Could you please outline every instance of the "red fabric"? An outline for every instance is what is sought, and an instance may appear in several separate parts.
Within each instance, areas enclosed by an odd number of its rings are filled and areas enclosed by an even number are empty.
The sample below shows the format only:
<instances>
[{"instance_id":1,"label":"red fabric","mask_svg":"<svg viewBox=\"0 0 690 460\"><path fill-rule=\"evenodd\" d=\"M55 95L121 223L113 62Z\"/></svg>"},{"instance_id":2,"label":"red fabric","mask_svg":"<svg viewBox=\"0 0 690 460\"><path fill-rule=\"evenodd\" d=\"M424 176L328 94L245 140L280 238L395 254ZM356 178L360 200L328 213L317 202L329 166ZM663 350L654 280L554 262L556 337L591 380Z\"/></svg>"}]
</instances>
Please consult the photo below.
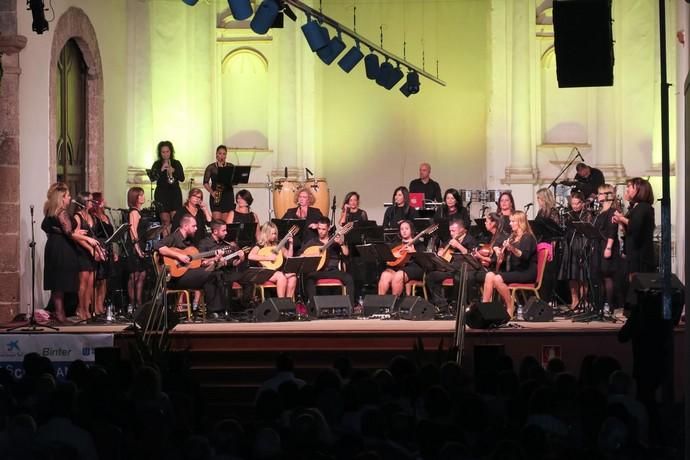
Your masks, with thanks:
<instances>
[{"instance_id":1,"label":"red fabric","mask_svg":"<svg viewBox=\"0 0 690 460\"><path fill-rule=\"evenodd\" d=\"M325 279L320 279L316 281L316 285L318 286L323 285L330 284L342 286L343 283L338 279L333 279L323 278Z\"/></svg>"}]
</instances>

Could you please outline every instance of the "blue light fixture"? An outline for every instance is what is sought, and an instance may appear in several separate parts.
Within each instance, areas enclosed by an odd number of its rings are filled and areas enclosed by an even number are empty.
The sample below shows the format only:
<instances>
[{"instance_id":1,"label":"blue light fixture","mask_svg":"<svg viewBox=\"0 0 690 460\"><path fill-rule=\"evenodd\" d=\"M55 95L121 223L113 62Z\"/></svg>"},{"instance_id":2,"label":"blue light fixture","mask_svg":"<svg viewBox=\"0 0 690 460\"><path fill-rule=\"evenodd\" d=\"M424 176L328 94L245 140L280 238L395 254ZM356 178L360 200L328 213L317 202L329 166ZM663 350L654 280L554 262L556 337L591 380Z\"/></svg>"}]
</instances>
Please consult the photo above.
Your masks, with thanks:
<instances>
[{"instance_id":1,"label":"blue light fixture","mask_svg":"<svg viewBox=\"0 0 690 460\"><path fill-rule=\"evenodd\" d=\"M400 67L397 65L389 75L388 80L384 86L388 90L390 90L403 78L404 74Z\"/></svg>"},{"instance_id":2,"label":"blue light fixture","mask_svg":"<svg viewBox=\"0 0 690 460\"><path fill-rule=\"evenodd\" d=\"M400 92L408 98L411 94L417 94L420 90L420 85L419 76L416 71L410 71L407 75L406 83L400 87Z\"/></svg>"},{"instance_id":3,"label":"blue light fixture","mask_svg":"<svg viewBox=\"0 0 690 460\"><path fill-rule=\"evenodd\" d=\"M356 45L351 48L338 62L338 64L342 70L348 73L364 58L364 54L362 52L359 48L359 42L356 42Z\"/></svg>"},{"instance_id":4,"label":"blue light fixture","mask_svg":"<svg viewBox=\"0 0 690 460\"><path fill-rule=\"evenodd\" d=\"M277 17L279 12L279 6L277 0L263 0L250 23L250 28L256 33L261 35L266 34Z\"/></svg>"},{"instance_id":5,"label":"blue light fixture","mask_svg":"<svg viewBox=\"0 0 690 460\"><path fill-rule=\"evenodd\" d=\"M229 7L234 19L239 21L247 19L253 14L253 12L250 0L228 0ZM195 3L199 0L191 0Z\"/></svg>"},{"instance_id":6,"label":"blue light fixture","mask_svg":"<svg viewBox=\"0 0 690 460\"><path fill-rule=\"evenodd\" d=\"M342 39L340 30L338 34L333 37L329 42L327 46L316 52L319 57L325 64L330 65L340 53L342 53L346 47L346 46Z\"/></svg>"},{"instance_id":7,"label":"blue light fixture","mask_svg":"<svg viewBox=\"0 0 690 460\"><path fill-rule=\"evenodd\" d=\"M184 3L189 6L195 6L198 2L198 0L182 0L183 2Z\"/></svg>"},{"instance_id":8,"label":"blue light fixture","mask_svg":"<svg viewBox=\"0 0 690 460\"><path fill-rule=\"evenodd\" d=\"M376 83L385 88L394 70L394 66L387 60L381 64L379 70L378 74L376 77Z\"/></svg>"},{"instance_id":9,"label":"blue light fixture","mask_svg":"<svg viewBox=\"0 0 690 460\"><path fill-rule=\"evenodd\" d=\"M371 80L376 80L380 70L378 56L372 52L364 57L365 68L366 76Z\"/></svg>"},{"instance_id":10,"label":"blue light fixture","mask_svg":"<svg viewBox=\"0 0 690 460\"><path fill-rule=\"evenodd\" d=\"M307 23L301 27L304 35L312 51L315 52L327 46L329 42L327 30L325 36L322 27L318 22L312 20L308 17Z\"/></svg>"}]
</instances>

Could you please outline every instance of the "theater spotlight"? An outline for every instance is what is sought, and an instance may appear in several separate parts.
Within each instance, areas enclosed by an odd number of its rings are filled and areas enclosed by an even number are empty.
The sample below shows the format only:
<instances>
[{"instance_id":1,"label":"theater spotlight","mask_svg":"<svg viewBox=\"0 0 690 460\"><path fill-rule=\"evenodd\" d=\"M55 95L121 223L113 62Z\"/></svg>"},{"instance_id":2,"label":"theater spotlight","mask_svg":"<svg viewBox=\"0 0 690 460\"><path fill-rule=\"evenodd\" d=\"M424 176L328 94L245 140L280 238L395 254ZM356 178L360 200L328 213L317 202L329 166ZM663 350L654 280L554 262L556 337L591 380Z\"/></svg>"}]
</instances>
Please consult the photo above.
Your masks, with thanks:
<instances>
[{"instance_id":1,"label":"theater spotlight","mask_svg":"<svg viewBox=\"0 0 690 460\"><path fill-rule=\"evenodd\" d=\"M304 35L312 51L315 52L327 46L329 42L327 30L325 36L322 27L319 23L308 18L307 23L301 27Z\"/></svg>"},{"instance_id":2,"label":"theater spotlight","mask_svg":"<svg viewBox=\"0 0 690 460\"><path fill-rule=\"evenodd\" d=\"M239 21L247 19L253 14L253 12L250 0L228 0L228 4L231 12L234 19ZM195 2L196 4L196 0L191 0Z\"/></svg>"},{"instance_id":3,"label":"theater spotlight","mask_svg":"<svg viewBox=\"0 0 690 460\"><path fill-rule=\"evenodd\" d=\"M43 0L27 0L27 9L31 9L33 21L32 24L32 30L38 34L42 34L44 32L49 30L49 26L44 13L44 4Z\"/></svg>"},{"instance_id":4,"label":"theater spotlight","mask_svg":"<svg viewBox=\"0 0 690 460\"><path fill-rule=\"evenodd\" d=\"M335 59L346 47L346 46L341 37L341 32L339 30L338 34L333 37L329 42L327 46L316 52L319 57L325 64L330 65Z\"/></svg>"},{"instance_id":5,"label":"theater spotlight","mask_svg":"<svg viewBox=\"0 0 690 460\"><path fill-rule=\"evenodd\" d=\"M372 52L364 57L366 76L371 80L376 80L380 70L378 56Z\"/></svg>"},{"instance_id":6,"label":"theater spotlight","mask_svg":"<svg viewBox=\"0 0 690 460\"><path fill-rule=\"evenodd\" d=\"M256 12L250 23L250 28L256 33L261 35L266 34L273 24L279 13L279 8L277 0L263 0Z\"/></svg>"},{"instance_id":7,"label":"theater spotlight","mask_svg":"<svg viewBox=\"0 0 690 460\"><path fill-rule=\"evenodd\" d=\"M348 73L362 60L364 56L362 52L359 48L359 41L338 61L338 64L342 70Z\"/></svg>"},{"instance_id":8,"label":"theater spotlight","mask_svg":"<svg viewBox=\"0 0 690 460\"><path fill-rule=\"evenodd\" d=\"M388 90L390 90L403 78L404 74L402 70L397 65L391 73L388 78L388 80L384 87Z\"/></svg>"},{"instance_id":9,"label":"theater spotlight","mask_svg":"<svg viewBox=\"0 0 690 460\"><path fill-rule=\"evenodd\" d=\"M416 94L420 91L420 86L419 75L414 71L410 71L407 75L406 83L401 86L400 92L408 98L411 94Z\"/></svg>"},{"instance_id":10,"label":"theater spotlight","mask_svg":"<svg viewBox=\"0 0 690 460\"><path fill-rule=\"evenodd\" d=\"M376 83L382 87L386 87L391 76L394 70L393 65L387 60L381 64L379 70L378 74L376 77Z\"/></svg>"},{"instance_id":11,"label":"theater spotlight","mask_svg":"<svg viewBox=\"0 0 690 460\"><path fill-rule=\"evenodd\" d=\"M290 7L284 0L280 0L280 11L293 21L297 21L297 17L295 13Z\"/></svg>"},{"instance_id":12,"label":"theater spotlight","mask_svg":"<svg viewBox=\"0 0 690 460\"><path fill-rule=\"evenodd\" d=\"M189 6L193 6L197 4L198 2L198 0L182 0L185 4Z\"/></svg>"}]
</instances>

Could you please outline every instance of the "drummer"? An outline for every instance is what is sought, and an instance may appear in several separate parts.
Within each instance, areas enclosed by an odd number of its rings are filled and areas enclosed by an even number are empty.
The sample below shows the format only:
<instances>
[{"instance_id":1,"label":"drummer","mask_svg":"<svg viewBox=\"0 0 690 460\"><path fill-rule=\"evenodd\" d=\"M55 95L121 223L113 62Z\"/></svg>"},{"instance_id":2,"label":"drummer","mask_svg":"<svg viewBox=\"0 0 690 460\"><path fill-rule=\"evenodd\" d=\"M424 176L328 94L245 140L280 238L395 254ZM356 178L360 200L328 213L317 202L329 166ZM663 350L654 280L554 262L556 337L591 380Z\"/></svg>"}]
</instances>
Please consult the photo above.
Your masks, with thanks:
<instances>
[{"instance_id":1,"label":"drummer","mask_svg":"<svg viewBox=\"0 0 690 460\"><path fill-rule=\"evenodd\" d=\"M605 179L602 171L596 168L593 168L582 162L576 165L577 174L574 178L575 184L574 184L577 189L582 192L586 200L593 201L596 197L599 187L605 184Z\"/></svg>"},{"instance_id":2,"label":"drummer","mask_svg":"<svg viewBox=\"0 0 690 460\"><path fill-rule=\"evenodd\" d=\"M315 236L318 225L318 221L323 215L319 209L312 206L315 202L315 198L309 187L304 187L299 189L296 195L295 202L298 206L291 208L289 208L282 217L282 219L302 219L306 220L305 226L310 230L303 235L301 240L307 241ZM298 241L294 242L297 246Z\"/></svg>"},{"instance_id":3,"label":"drummer","mask_svg":"<svg viewBox=\"0 0 690 460\"><path fill-rule=\"evenodd\" d=\"M409 185L409 193L424 193L425 197L425 200L430 200L439 203L442 201L442 195L440 185L432 179L430 177L431 167L429 163L424 162L419 165L419 178L411 181Z\"/></svg>"}]
</instances>

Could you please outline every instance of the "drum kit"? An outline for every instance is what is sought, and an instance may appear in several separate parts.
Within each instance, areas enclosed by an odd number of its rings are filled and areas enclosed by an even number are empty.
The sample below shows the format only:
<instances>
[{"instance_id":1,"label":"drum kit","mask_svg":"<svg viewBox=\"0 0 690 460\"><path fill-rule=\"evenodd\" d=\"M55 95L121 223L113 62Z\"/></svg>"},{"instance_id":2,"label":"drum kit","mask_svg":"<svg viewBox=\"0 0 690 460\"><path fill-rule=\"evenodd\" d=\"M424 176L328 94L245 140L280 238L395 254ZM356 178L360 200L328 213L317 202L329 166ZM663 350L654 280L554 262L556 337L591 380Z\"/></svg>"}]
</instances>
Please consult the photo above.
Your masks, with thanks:
<instances>
[{"instance_id":1,"label":"drum kit","mask_svg":"<svg viewBox=\"0 0 690 460\"><path fill-rule=\"evenodd\" d=\"M328 184L324 178L312 178L302 181L290 178L279 177L269 181L267 187L272 194L273 208L276 217L281 218L289 208L295 207L298 193L303 189L307 189L314 196L315 201L312 206L319 209L323 215L328 215L329 211L330 198Z\"/></svg>"}]
</instances>

